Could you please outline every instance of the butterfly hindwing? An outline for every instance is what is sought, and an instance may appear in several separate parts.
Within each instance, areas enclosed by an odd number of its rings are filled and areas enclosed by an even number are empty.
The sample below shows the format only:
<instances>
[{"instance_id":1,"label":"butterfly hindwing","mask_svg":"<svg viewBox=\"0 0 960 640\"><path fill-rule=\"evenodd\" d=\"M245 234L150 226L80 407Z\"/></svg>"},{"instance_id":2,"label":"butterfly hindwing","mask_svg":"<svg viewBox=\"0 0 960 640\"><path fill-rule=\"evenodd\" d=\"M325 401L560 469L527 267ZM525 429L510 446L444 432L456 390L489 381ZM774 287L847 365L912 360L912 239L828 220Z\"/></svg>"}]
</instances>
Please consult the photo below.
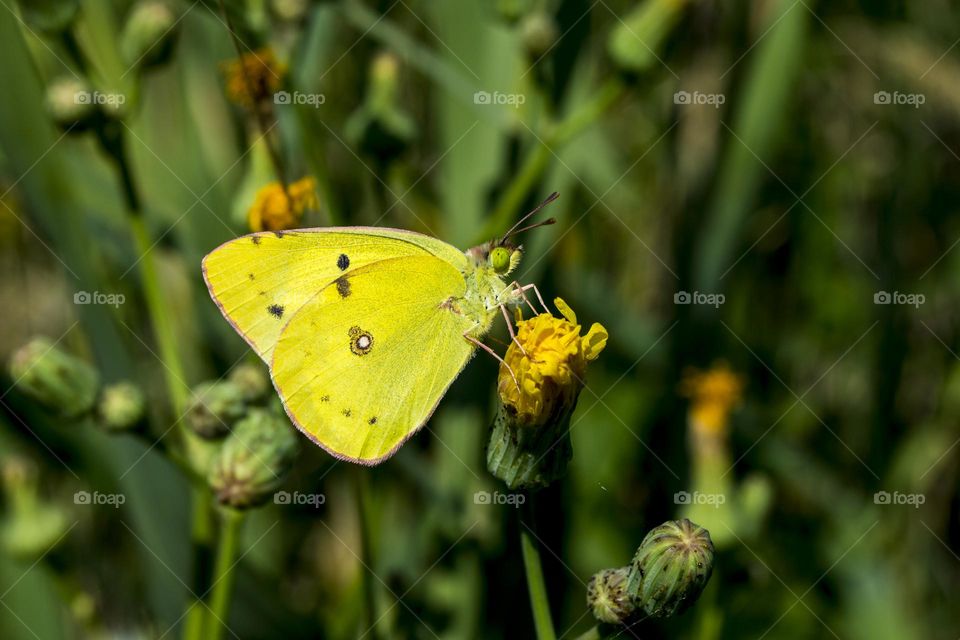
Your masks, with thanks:
<instances>
[{"instance_id":1,"label":"butterfly hindwing","mask_svg":"<svg viewBox=\"0 0 960 640\"><path fill-rule=\"evenodd\" d=\"M323 288L342 275L381 260L409 256L435 256L459 268L466 261L463 253L440 240L410 231L367 227L341 227L302 230L278 233L266 232L247 235L225 243L204 258L203 271L206 283L221 312L264 361L271 362L273 350L283 328L302 306Z\"/></svg>"},{"instance_id":2,"label":"butterfly hindwing","mask_svg":"<svg viewBox=\"0 0 960 640\"><path fill-rule=\"evenodd\" d=\"M285 326L274 349L271 370L274 383L294 424L337 457L372 465L388 457L427 420L445 392L475 350L463 335L473 324L444 305L448 299L464 295L465 283L462 273L448 262L428 254L383 260L356 269L341 276L301 307Z\"/></svg>"}]
</instances>

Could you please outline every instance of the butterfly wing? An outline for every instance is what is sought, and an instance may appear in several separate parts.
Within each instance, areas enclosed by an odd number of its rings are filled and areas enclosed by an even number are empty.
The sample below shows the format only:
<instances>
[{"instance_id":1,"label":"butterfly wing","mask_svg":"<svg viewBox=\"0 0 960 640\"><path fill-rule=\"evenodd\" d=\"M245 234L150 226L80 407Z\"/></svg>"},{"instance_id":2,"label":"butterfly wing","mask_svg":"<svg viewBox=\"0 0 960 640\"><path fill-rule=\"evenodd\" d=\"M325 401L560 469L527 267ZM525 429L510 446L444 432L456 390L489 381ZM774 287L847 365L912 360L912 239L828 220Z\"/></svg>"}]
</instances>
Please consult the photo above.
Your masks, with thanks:
<instances>
[{"instance_id":1,"label":"butterfly wing","mask_svg":"<svg viewBox=\"0 0 960 640\"><path fill-rule=\"evenodd\" d=\"M427 421L444 393L465 365L475 349L462 335L474 324L445 305L450 298L463 296L466 285L462 273L445 260L425 255L382 260L343 275L300 308L285 327L274 350L270 373L292 421L318 444L337 457L365 464L376 464L390 456Z\"/></svg>"},{"instance_id":2,"label":"butterfly wing","mask_svg":"<svg viewBox=\"0 0 960 640\"><path fill-rule=\"evenodd\" d=\"M284 326L309 299L341 275L381 260L409 256L435 256L459 269L467 263L464 254L454 247L437 239L410 231L371 227L332 227L276 233L262 232L237 238L222 245L206 256L203 261L204 278L211 294L224 316L265 362L270 363L273 349Z\"/></svg>"}]
</instances>

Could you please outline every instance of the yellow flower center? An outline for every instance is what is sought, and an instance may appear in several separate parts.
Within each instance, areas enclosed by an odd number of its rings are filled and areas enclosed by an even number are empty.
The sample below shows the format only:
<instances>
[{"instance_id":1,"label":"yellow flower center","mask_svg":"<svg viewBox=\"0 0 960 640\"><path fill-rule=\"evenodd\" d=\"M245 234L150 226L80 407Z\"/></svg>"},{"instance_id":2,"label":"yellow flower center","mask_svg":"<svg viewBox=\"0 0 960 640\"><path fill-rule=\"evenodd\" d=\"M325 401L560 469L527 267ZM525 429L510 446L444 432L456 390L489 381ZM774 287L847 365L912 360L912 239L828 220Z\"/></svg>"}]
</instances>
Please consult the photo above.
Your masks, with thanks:
<instances>
[{"instance_id":1,"label":"yellow flower center","mask_svg":"<svg viewBox=\"0 0 960 640\"><path fill-rule=\"evenodd\" d=\"M512 341L505 356L506 366L501 365L498 384L498 389L502 403L515 413L520 423L535 426L542 425L572 409L582 386L588 362L596 359L604 348L608 337L606 329L598 323L593 324L586 335L580 336L581 328L572 309L559 297L554 303L564 318L556 318L549 314L542 314L528 320L522 320L518 309L517 340L524 350ZM513 371L519 386L514 381L507 366Z\"/></svg>"},{"instance_id":2,"label":"yellow flower center","mask_svg":"<svg viewBox=\"0 0 960 640\"><path fill-rule=\"evenodd\" d=\"M257 193L253 204L248 212L248 223L251 231L278 231L297 227L305 210L318 208L318 200L316 194L316 180L311 177L306 177L288 185L287 190L278 182L273 182L260 189Z\"/></svg>"},{"instance_id":3,"label":"yellow flower center","mask_svg":"<svg viewBox=\"0 0 960 640\"><path fill-rule=\"evenodd\" d=\"M733 372L726 363L720 363L705 371L692 370L686 374L681 385L681 393L692 399L689 414L692 428L697 432L704 434L724 434L727 430L730 412L742 399L743 379Z\"/></svg>"}]
</instances>

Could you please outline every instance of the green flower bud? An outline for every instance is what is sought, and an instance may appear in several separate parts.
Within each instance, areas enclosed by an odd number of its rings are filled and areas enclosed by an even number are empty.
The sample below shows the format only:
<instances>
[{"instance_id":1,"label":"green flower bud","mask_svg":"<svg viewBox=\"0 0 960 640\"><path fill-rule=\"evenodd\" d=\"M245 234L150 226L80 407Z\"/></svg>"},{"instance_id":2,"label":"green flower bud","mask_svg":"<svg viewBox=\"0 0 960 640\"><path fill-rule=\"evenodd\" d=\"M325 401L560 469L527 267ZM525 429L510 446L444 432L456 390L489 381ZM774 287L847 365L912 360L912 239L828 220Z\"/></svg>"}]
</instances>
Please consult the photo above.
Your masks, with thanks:
<instances>
[{"instance_id":1,"label":"green flower bud","mask_svg":"<svg viewBox=\"0 0 960 640\"><path fill-rule=\"evenodd\" d=\"M627 592L626 586L629 566L615 569L605 569L595 574L591 579L587 588L587 604L596 619L601 622L611 624L627 624L636 611L637 605Z\"/></svg>"},{"instance_id":2,"label":"green flower bud","mask_svg":"<svg viewBox=\"0 0 960 640\"><path fill-rule=\"evenodd\" d=\"M62 539L68 528L68 520L64 511L56 506L42 501L38 493L36 469L28 460L17 458L5 460L2 466L3 487L7 512L0 524L0 546L9 554L22 560L34 560L44 555Z\"/></svg>"},{"instance_id":3,"label":"green flower bud","mask_svg":"<svg viewBox=\"0 0 960 640\"><path fill-rule=\"evenodd\" d=\"M87 130L97 117L98 113L98 108L91 98L93 91L90 85L86 81L69 75L54 78L47 87L45 99L47 110L56 124L62 129L70 129L71 133L77 133Z\"/></svg>"},{"instance_id":4,"label":"green flower bud","mask_svg":"<svg viewBox=\"0 0 960 640\"><path fill-rule=\"evenodd\" d=\"M201 383L193 391L193 396L186 412L185 419L191 430L201 437L209 439L222 437L228 432L232 424L242 417L247 410L242 389L234 383L227 381Z\"/></svg>"},{"instance_id":5,"label":"green flower bud","mask_svg":"<svg viewBox=\"0 0 960 640\"><path fill-rule=\"evenodd\" d=\"M278 20L286 22L295 22L304 19L307 15L310 5L309 0L272 0L270 7L272 13Z\"/></svg>"},{"instance_id":6,"label":"green flower bud","mask_svg":"<svg viewBox=\"0 0 960 640\"><path fill-rule=\"evenodd\" d=\"M169 60L179 29L176 15L170 5L162 0L143 0L133 7L125 24L120 39L120 51L126 65L144 67L156 66Z\"/></svg>"},{"instance_id":7,"label":"green flower bud","mask_svg":"<svg viewBox=\"0 0 960 640\"><path fill-rule=\"evenodd\" d=\"M636 9L616 25L609 36L608 51L614 62L627 74L636 74L642 72L658 60L656 52L660 50L662 43L680 17L687 0L647 0L638 4Z\"/></svg>"},{"instance_id":8,"label":"green flower bud","mask_svg":"<svg viewBox=\"0 0 960 640\"><path fill-rule=\"evenodd\" d=\"M17 388L49 409L66 418L77 418L93 409L99 387L99 377L97 371L90 365L82 360L60 350L47 338L37 337L16 351L11 358L9 366L11 375Z\"/></svg>"},{"instance_id":9,"label":"green flower bud","mask_svg":"<svg viewBox=\"0 0 960 640\"><path fill-rule=\"evenodd\" d=\"M371 64L366 96L363 104L349 116L345 128L346 137L361 149L363 153L376 159L382 165L389 164L403 153L416 135L416 123L402 108L399 93L399 61L394 53L385 52L377 55Z\"/></svg>"},{"instance_id":10,"label":"green flower bud","mask_svg":"<svg viewBox=\"0 0 960 640\"><path fill-rule=\"evenodd\" d=\"M241 364L234 368L228 376L228 381L237 386L241 391L246 402L253 403L260 401L265 397L271 388L271 384L268 376L262 366L251 364Z\"/></svg>"},{"instance_id":11,"label":"green flower bud","mask_svg":"<svg viewBox=\"0 0 960 640\"><path fill-rule=\"evenodd\" d=\"M105 387L102 392L97 407L98 424L107 430L117 432L133 429L143 422L146 410L146 400L144 394L137 386L130 382L120 382Z\"/></svg>"},{"instance_id":12,"label":"green flower bud","mask_svg":"<svg viewBox=\"0 0 960 640\"><path fill-rule=\"evenodd\" d=\"M528 56L532 59L537 60L547 53L555 44L560 34L554 19L549 13L537 11L524 18L520 27L521 39Z\"/></svg>"},{"instance_id":13,"label":"green flower bud","mask_svg":"<svg viewBox=\"0 0 960 640\"><path fill-rule=\"evenodd\" d=\"M699 598L712 573L714 548L708 531L686 519L669 521L651 530L646 536L638 549L630 566L627 578L627 591L648 616L656 618L670 617L682 613Z\"/></svg>"},{"instance_id":14,"label":"green flower bud","mask_svg":"<svg viewBox=\"0 0 960 640\"><path fill-rule=\"evenodd\" d=\"M208 475L208 480L219 502L224 505L239 509L255 506L263 503L276 491L293 462L299 446L298 438L286 420L266 410L254 409L233 427L232 431L212 460Z\"/></svg>"},{"instance_id":15,"label":"green flower bud","mask_svg":"<svg viewBox=\"0 0 960 640\"><path fill-rule=\"evenodd\" d=\"M50 34L55 34L68 30L78 11L78 0L24 0L19 3L24 22L32 29Z\"/></svg>"},{"instance_id":16,"label":"green flower bud","mask_svg":"<svg viewBox=\"0 0 960 640\"><path fill-rule=\"evenodd\" d=\"M508 22L512 23L518 20L529 10L532 3L531 0L497 0L496 7L498 12L502 18Z\"/></svg>"}]
</instances>

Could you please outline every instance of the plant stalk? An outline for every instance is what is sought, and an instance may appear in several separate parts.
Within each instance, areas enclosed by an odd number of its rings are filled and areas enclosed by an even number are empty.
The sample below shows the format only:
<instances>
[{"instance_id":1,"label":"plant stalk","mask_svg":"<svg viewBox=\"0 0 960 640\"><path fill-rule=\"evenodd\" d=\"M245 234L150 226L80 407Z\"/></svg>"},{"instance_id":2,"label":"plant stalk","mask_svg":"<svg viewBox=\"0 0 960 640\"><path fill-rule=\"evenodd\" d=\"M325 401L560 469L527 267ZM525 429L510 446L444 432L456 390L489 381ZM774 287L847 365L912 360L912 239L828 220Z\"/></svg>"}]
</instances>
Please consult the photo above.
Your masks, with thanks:
<instances>
[{"instance_id":1,"label":"plant stalk","mask_svg":"<svg viewBox=\"0 0 960 640\"><path fill-rule=\"evenodd\" d=\"M219 512L221 516L221 530L214 568L214 581L210 603L210 614L207 618L207 628L204 637L213 640L221 640L227 627L227 622L235 575L235 567L240 533L245 516L244 512L224 507Z\"/></svg>"},{"instance_id":2,"label":"plant stalk","mask_svg":"<svg viewBox=\"0 0 960 640\"><path fill-rule=\"evenodd\" d=\"M530 524L526 525L520 520L520 536L522 552L537 640L555 640L556 636L551 616L550 609L538 546L531 532L534 518L530 517ZM532 508L528 512L532 517ZM529 501L531 496L527 496Z\"/></svg>"}]
</instances>

